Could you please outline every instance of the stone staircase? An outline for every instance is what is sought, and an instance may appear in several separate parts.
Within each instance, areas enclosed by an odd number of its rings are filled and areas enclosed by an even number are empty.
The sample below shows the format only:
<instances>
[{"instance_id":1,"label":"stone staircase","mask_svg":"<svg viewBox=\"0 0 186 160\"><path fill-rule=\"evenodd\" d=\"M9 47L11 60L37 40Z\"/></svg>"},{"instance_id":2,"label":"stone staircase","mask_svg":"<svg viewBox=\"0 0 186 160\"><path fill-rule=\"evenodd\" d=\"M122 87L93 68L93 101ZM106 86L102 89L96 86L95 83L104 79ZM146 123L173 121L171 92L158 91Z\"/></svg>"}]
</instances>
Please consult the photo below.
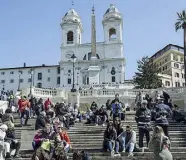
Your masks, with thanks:
<instances>
[{"instance_id":1,"label":"stone staircase","mask_svg":"<svg viewBox=\"0 0 186 160\"><path fill-rule=\"evenodd\" d=\"M70 137L73 149L74 150L84 150L88 152L92 158L92 160L114 160L116 159L121 160L125 159L126 160L132 159L145 160L152 160L153 158L153 154L147 150L143 153L142 152L138 152L134 153L134 157L132 158L128 158L126 153L121 153L121 157L113 157L115 158L110 157L110 153L106 153L101 151L102 150L103 134L106 127L90 125L87 125L82 123L78 123L68 131L68 133ZM171 140L171 151L175 160L186 160L186 125L179 123L174 122L170 121L170 127L169 131ZM32 159L30 158L33 152L32 150L31 143L33 139L33 137L35 133L34 128L35 120L33 119L29 119L28 123L32 125L31 126L21 127L18 126L19 122L19 119L16 119L16 137L21 140L22 144L20 153L22 158L17 158L17 160L25 160ZM121 122L125 125L129 124L133 126L134 129L137 133L137 141L138 139L138 131L136 123L134 120L134 112L128 112L126 117L126 121ZM69 153L69 159L72 159L72 153Z\"/></svg>"}]
</instances>

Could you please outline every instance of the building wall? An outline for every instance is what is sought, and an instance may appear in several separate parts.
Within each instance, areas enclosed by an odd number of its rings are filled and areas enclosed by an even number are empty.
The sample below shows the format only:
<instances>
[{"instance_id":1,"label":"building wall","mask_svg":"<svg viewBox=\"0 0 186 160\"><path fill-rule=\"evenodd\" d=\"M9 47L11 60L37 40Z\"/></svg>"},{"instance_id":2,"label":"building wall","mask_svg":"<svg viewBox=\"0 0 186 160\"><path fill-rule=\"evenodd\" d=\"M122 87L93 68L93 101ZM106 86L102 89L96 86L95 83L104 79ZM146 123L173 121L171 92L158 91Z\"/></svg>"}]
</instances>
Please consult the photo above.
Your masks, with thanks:
<instances>
[{"instance_id":1,"label":"building wall","mask_svg":"<svg viewBox=\"0 0 186 160\"><path fill-rule=\"evenodd\" d=\"M183 86L185 85L184 74L184 65L183 60L184 56L183 55L183 51L181 47L177 46L177 47L173 45L168 45L161 51L159 51L159 56L154 56L154 61L159 68L161 74L170 75L170 79L169 77L168 80L166 76L161 76L162 82L163 82L165 87L176 87ZM165 85L166 82L164 81L170 81L172 85L168 86ZM165 52L162 51L165 50Z\"/></svg>"},{"instance_id":2,"label":"building wall","mask_svg":"<svg viewBox=\"0 0 186 160\"><path fill-rule=\"evenodd\" d=\"M0 90L3 90L3 87L5 91L9 90L13 90L14 92L18 89L19 81L19 70L22 71L22 74L20 74L20 79L24 80L20 83L20 89L22 88L26 88L30 87L31 83L30 80L31 76L30 71L31 68L34 68L33 77L33 86L37 86L39 82L40 83L41 83L43 88L58 87L61 85L59 84L57 84L57 77L60 77L60 72L58 75L58 68L59 66L40 67L35 67L35 69L33 65L33 67L14 68L8 69L0 69ZM42 73L42 80L38 80L38 73ZM4 81L6 82L3 82Z\"/></svg>"}]
</instances>

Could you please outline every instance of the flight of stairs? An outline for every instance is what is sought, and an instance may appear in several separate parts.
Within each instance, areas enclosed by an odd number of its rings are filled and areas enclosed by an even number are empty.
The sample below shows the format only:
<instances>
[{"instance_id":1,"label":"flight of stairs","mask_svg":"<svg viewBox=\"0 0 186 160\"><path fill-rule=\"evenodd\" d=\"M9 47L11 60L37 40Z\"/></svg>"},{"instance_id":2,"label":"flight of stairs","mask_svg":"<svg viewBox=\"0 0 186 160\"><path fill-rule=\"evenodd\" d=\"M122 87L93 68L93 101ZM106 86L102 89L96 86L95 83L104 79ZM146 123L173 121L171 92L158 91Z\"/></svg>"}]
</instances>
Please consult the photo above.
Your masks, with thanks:
<instances>
[{"instance_id":1,"label":"flight of stairs","mask_svg":"<svg viewBox=\"0 0 186 160\"><path fill-rule=\"evenodd\" d=\"M70 137L73 149L74 150L84 150L88 152L93 160L117 160L115 159L121 160L125 159L126 160L132 159L145 160L152 160L153 158L153 154L147 150L143 153L142 152L134 153L134 157L133 158L129 158L127 157L127 153L121 153L121 157L113 157L115 158L110 157L110 153L108 153L102 152L103 136L104 131L106 127L90 125L85 124L81 123L77 123L73 128L72 126L68 132L68 133ZM175 160L186 160L186 125L180 123L172 122L171 120L169 130L171 141L171 151ZM32 124L32 126L20 127L16 127L16 134L17 138L21 140L22 144L21 150L20 155L21 153L22 158L18 158L17 160L25 160L32 159L30 158L33 152L32 149L31 144L35 132L34 129L35 120L33 119L29 119L29 124ZM138 139L138 131L136 123L134 119L134 112L128 112L126 117L126 121L121 122L125 125L129 124L133 126L134 129L137 133L137 141ZM72 153L69 153L69 159L72 159ZM16 119L16 125L20 124L19 123L19 119ZM145 142L145 137L144 140Z\"/></svg>"}]
</instances>

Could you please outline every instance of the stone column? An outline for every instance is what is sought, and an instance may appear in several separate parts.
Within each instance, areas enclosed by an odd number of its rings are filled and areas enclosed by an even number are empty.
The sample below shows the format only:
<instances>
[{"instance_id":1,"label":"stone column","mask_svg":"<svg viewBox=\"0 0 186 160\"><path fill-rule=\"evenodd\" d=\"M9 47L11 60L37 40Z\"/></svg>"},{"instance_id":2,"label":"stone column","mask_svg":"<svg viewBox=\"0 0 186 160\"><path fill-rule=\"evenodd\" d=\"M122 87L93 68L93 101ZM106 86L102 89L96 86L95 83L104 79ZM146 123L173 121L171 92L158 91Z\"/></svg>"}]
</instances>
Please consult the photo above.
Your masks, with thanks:
<instances>
[{"instance_id":1,"label":"stone column","mask_svg":"<svg viewBox=\"0 0 186 160\"><path fill-rule=\"evenodd\" d=\"M68 95L68 103L71 103L73 106L76 102L77 103L79 107L80 103L80 93L78 92L69 92Z\"/></svg>"}]
</instances>

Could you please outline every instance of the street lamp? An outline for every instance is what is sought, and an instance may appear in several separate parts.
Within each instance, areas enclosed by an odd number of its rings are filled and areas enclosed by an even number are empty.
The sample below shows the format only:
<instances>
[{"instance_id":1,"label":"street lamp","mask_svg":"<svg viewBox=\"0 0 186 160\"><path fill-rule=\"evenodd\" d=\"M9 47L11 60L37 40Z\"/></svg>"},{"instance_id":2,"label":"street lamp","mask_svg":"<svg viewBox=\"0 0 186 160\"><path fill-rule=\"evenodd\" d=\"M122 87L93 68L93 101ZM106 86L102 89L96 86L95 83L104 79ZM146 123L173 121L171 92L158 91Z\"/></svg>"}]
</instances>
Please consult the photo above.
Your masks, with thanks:
<instances>
[{"instance_id":1,"label":"street lamp","mask_svg":"<svg viewBox=\"0 0 186 160\"><path fill-rule=\"evenodd\" d=\"M20 69L18 72L19 76L19 80L18 87L18 91L20 91L20 78L22 71Z\"/></svg>"},{"instance_id":2,"label":"street lamp","mask_svg":"<svg viewBox=\"0 0 186 160\"><path fill-rule=\"evenodd\" d=\"M32 91L33 79L34 70L31 68L30 71L31 78L30 85L30 95L32 95Z\"/></svg>"},{"instance_id":3,"label":"street lamp","mask_svg":"<svg viewBox=\"0 0 186 160\"><path fill-rule=\"evenodd\" d=\"M75 85L75 75L74 77L75 71L75 62L77 57L76 57L74 53L71 57L71 58L73 62L73 83L72 87L71 92L76 92Z\"/></svg>"}]
</instances>

